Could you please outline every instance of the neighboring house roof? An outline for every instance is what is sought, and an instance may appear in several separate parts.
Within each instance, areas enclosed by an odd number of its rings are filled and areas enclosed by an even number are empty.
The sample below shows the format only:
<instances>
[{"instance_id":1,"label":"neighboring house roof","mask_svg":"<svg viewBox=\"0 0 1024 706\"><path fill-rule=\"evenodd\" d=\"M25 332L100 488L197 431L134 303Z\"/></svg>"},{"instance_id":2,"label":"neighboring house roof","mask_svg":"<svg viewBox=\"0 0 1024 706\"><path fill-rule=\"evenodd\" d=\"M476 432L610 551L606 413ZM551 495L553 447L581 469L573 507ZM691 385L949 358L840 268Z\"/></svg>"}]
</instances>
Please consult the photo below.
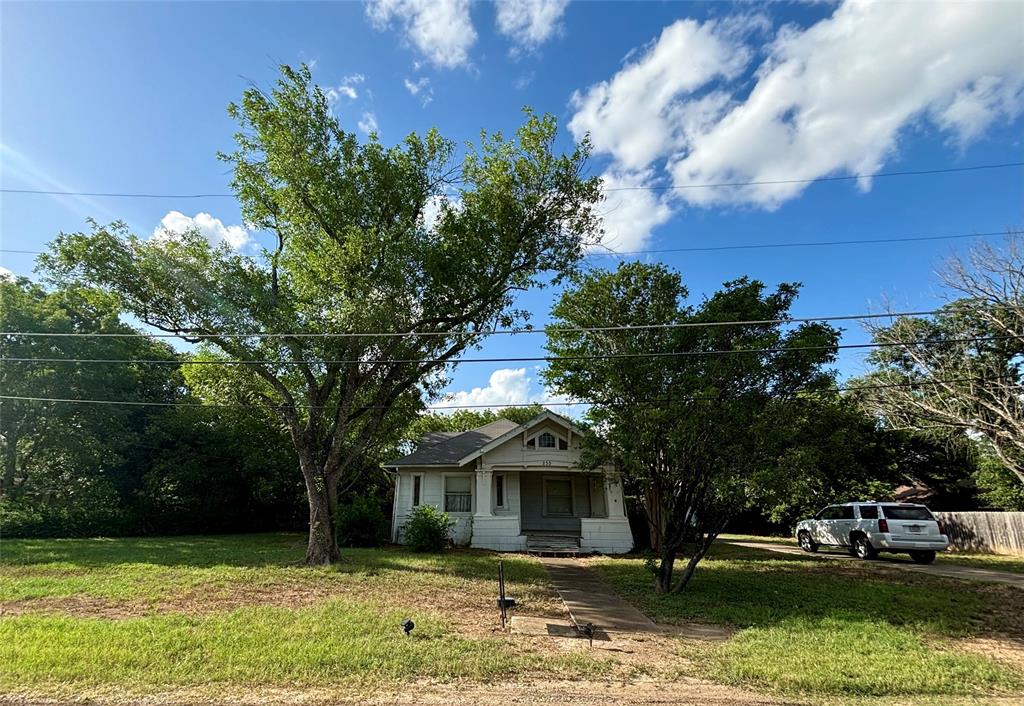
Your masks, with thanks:
<instances>
[{"instance_id":1,"label":"neighboring house roof","mask_svg":"<svg viewBox=\"0 0 1024 706\"><path fill-rule=\"evenodd\" d=\"M432 432L424 435L415 451L403 457L385 463L384 467L413 466L458 466L461 458L512 430L517 430L521 427L508 419L500 418L488 424L466 432Z\"/></svg>"},{"instance_id":2,"label":"neighboring house roof","mask_svg":"<svg viewBox=\"0 0 1024 706\"><path fill-rule=\"evenodd\" d=\"M466 432L430 432L423 436L414 452L403 457L385 463L383 467L416 466L461 466L471 461L542 422L551 419L583 436L584 430L568 419L551 411L546 410L521 426L505 418L500 418L488 424Z\"/></svg>"}]
</instances>

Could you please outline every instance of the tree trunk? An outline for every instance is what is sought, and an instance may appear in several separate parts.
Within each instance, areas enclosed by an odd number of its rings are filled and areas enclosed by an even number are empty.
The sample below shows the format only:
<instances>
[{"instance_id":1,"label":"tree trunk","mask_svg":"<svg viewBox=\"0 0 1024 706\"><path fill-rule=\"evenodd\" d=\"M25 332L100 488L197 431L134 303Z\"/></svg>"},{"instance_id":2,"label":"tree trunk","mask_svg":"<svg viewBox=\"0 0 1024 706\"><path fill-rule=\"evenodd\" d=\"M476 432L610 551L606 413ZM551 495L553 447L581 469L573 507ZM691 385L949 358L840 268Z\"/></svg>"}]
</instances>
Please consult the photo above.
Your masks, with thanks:
<instances>
[{"instance_id":1,"label":"tree trunk","mask_svg":"<svg viewBox=\"0 0 1024 706\"><path fill-rule=\"evenodd\" d=\"M685 568L676 585L672 587L672 592L681 593L692 577L698 564L705 555L714 540L709 541L705 540L698 541L695 546L694 552L689 559Z\"/></svg>"},{"instance_id":2,"label":"tree trunk","mask_svg":"<svg viewBox=\"0 0 1024 706\"><path fill-rule=\"evenodd\" d=\"M656 553L662 553L663 540L666 528L665 517L662 502L662 492L660 488L652 485L645 494L645 508L647 517L651 548Z\"/></svg>"},{"instance_id":3,"label":"tree trunk","mask_svg":"<svg viewBox=\"0 0 1024 706\"><path fill-rule=\"evenodd\" d=\"M15 483L17 467L17 437L13 431L5 441L4 458L4 467L2 479L0 482L0 496L9 498L13 498L15 493Z\"/></svg>"},{"instance_id":4,"label":"tree trunk","mask_svg":"<svg viewBox=\"0 0 1024 706\"><path fill-rule=\"evenodd\" d=\"M676 551L665 549L661 553L661 560L658 569L656 580L656 592L660 594L670 592L672 584L673 568L676 557Z\"/></svg>"},{"instance_id":5,"label":"tree trunk","mask_svg":"<svg viewBox=\"0 0 1024 706\"><path fill-rule=\"evenodd\" d=\"M340 558L336 535L333 509L337 506L336 484L329 484L325 480L321 469L314 468L310 463L302 461L300 456L300 462L305 480L310 512L308 541L305 562L310 565L325 565L337 562ZM336 496L331 497L332 490Z\"/></svg>"}]
</instances>

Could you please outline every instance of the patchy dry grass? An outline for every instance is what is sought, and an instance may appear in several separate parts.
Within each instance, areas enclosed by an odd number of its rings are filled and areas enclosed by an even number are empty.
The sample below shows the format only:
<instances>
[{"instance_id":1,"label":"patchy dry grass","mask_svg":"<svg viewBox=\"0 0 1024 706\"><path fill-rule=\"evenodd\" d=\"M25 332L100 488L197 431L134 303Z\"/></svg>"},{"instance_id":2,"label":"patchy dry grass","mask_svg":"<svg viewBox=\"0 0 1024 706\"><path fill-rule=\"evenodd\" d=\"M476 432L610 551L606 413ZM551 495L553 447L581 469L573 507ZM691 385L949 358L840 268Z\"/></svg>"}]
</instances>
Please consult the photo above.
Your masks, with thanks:
<instances>
[{"instance_id":1,"label":"patchy dry grass","mask_svg":"<svg viewBox=\"0 0 1024 706\"><path fill-rule=\"evenodd\" d=\"M82 686L115 685L135 690L222 683L278 685L385 683L414 679L453 680L554 674L582 677L607 673L610 661L578 652L564 653L509 639L497 631L496 591L497 554L467 551L422 556L399 549L347 550L344 562L332 567L306 568L292 563L304 553L301 536L273 535L102 540L5 540L0 552L0 688L74 684ZM526 614L560 615L565 612L549 585L542 567L529 557L504 557L507 580ZM417 623L411 639L404 636L398 623L407 616Z\"/></svg>"},{"instance_id":2,"label":"patchy dry grass","mask_svg":"<svg viewBox=\"0 0 1024 706\"><path fill-rule=\"evenodd\" d=\"M683 594L661 595L653 593L653 578L639 559L602 559L594 562L595 568L623 595L660 623L695 621L725 624L742 628L735 638L721 645L686 645L682 654L704 675L721 682L757 687L788 694L850 696L972 696L1024 694L1024 674L1013 646L1024 633L1024 592L1012 587L951 582L919 574L870 571L858 564L842 564L720 544L703 564ZM989 640L988 650L964 648L981 638Z\"/></svg>"}]
</instances>

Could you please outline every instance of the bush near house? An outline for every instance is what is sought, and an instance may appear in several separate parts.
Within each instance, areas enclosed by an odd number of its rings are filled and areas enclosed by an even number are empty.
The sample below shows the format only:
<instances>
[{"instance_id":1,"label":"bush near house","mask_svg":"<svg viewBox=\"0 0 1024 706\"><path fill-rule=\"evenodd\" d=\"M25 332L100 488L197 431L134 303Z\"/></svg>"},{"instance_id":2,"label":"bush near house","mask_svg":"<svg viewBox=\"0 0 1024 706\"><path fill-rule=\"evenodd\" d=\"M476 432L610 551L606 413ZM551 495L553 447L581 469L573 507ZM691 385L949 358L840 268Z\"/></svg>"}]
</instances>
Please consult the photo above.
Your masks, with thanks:
<instances>
[{"instance_id":1,"label":"bush near house","mask_svg":"<svg viewBox=\"0 0 1024 706\"><path fill-rule=\"evenodd\" d=\"M405 530L405 544L415 552L438 552L444 549L449 540L451 530L455 523L447 514L430 505L423 505L416 508L409 514Z\"/></svg>"}]
</instances>

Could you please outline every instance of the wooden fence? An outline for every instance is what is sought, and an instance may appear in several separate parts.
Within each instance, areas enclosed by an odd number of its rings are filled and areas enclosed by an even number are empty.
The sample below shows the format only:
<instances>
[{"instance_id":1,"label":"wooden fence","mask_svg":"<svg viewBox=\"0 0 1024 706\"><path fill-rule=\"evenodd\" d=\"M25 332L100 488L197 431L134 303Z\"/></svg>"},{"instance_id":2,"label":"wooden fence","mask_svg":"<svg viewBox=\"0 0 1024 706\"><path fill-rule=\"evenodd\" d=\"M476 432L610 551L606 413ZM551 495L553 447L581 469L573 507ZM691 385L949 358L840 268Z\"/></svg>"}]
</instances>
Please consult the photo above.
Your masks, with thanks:
<instances>
[{"instance_id":1,"label":"wooden fence","mask_svg":"<svg viewBox=\"0 0 1024 706\"><path fill-rule=\"evenodd\" d=\"M934 514L945 523L947 535L951 544L951 550L956 551L984 552L1000 554L1024 555L1024 512L938 512Z\"/></svg>"}]
</instances>

